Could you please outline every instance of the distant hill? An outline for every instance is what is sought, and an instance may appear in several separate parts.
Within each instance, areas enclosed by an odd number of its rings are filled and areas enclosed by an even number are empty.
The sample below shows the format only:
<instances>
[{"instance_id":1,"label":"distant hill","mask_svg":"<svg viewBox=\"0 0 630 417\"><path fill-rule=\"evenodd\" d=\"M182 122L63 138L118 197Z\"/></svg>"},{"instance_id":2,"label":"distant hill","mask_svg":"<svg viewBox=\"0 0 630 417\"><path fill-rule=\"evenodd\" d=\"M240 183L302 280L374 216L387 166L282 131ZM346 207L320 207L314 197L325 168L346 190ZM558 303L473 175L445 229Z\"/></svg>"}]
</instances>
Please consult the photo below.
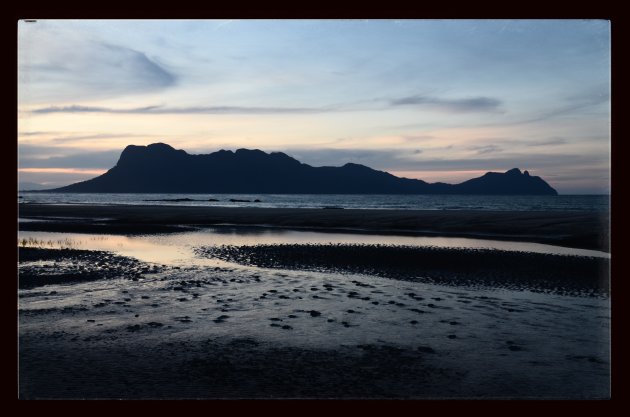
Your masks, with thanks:
<instances>
[{"instance_id":1,"label":"distant hill","mask_svg":"<svg viewBox=\"0 0 630 417\"><path fill-rule=\"evenodd\" d=\"M262 193L293 194L468 194L558 195L556 191L540 178L515 168L503 173L489 172L482 176L459 184L429 183L421 180L402 178L358 164L348 163L340 167L315 167L302 163L281 152L266 153L259 150L239 149L235 152L223 150L209 154L191 155L161 142L145 146L128 145L123 151L115 167L95 178L52 190L56 192L113 193L239 193L258 194Z\"/></svg>"}]
</instances>

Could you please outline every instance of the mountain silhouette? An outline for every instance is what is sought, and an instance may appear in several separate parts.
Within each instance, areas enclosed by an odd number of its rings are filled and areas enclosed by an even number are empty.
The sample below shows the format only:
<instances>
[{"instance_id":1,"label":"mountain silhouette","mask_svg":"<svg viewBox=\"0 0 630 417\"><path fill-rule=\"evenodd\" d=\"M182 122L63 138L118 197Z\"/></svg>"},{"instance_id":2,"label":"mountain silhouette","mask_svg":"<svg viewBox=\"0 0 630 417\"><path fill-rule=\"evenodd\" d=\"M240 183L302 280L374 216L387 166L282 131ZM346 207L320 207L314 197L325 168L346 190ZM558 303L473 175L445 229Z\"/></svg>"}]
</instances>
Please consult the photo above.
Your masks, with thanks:
<instances>
[{"instance_id":1,"label":"mountain silhouette","mask_svg":"<svg viewBox=\"0 0 630 417\"><path fill-rule=\"evenodd\" d=\"M402 178L358 164L348 163L340 167L315 167L302 163L281 152L266 153L259 150L238 149L234 152L223 150L209 154L191 155L161 142L145 146L130 145L125 148L116 165L105 173L95 178L48 191L61 192L96 193L238 193L257 194L264 193L287 194L470 194L557 195L556 191L540 178L515 168L503 173L488 172L481 177L472 179L459 184L429 183L421 180Z\"/></svg>"}]
</instances>

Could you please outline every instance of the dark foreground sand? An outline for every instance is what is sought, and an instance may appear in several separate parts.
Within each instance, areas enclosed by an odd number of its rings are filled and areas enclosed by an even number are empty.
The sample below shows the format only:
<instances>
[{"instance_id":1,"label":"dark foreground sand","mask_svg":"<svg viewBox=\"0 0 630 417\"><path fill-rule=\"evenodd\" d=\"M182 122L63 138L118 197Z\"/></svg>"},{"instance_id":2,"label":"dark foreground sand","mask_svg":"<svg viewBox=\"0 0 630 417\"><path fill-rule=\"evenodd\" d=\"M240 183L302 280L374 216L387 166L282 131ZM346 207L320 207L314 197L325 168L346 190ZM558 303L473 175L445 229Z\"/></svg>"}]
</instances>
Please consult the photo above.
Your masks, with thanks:
<instances>
[{"instance_id":1,"label":"dark foreground sand","mask_svg":"<svg viewBox=\"0 0 630 417\"><path fill-rule=\"evenodd\" d=\"M30 284L19 291L19 397L24 399L51 398L581 398L608 398L610 391L609 304L607 296L563 296L554 292L540 293L497 287L481 288L461 281L443 285L364 275L250 267L233 264L214 267L149 265L103 252L20 248L20 275ZM454 264L470 255L470 251L450 252ZM69 284L54 280L61 273L77 278ZM547 262L561 265L567 257L552 257ZM457 273L444 267L444 275ZM492 272L480 267L477 274Z\"/></svg>"},{"instance_id":2,"label":"dark foreground sand","mask_svg":"<svg viewBox=\"0 0 630 417\"><path fill-rule=\"evenodd\" d=\"M355 210L244 208L110 205L106 206L19 204L19 217L34 219L47 219L56 218L56 222L29 222L20 224L20 230L122 234L127 233L153 233L184 230L188 227L228 224L241 225L261 225L269 227L302 228L329 231L350 230L370 233L453 236L537 242L569 247L609 251L609 215L605 213L577 212L436 211L406 210Z\"/></svg>"},{"instance_id":3,"label":"dark foreground sand","mask_svg":"<svg viewBox=\"0 0 630 417\"><path fill-rule=\"evenodd\" d=\"M457 373L431 365L432 349L402 348L384 345L359 345L329 349L313 349L267 344L252 338L212 339L193 341L178 339L169 342L147 341L124 330L92 343L58 334L55 339L47 338L42 344L41 335L29 335L21 338L23 362L21 392L22 398L122 398L157 399L254 398L380 398L449 397L455 391L451 388L446 389L448 382L457 380ZM166 333L165 340L172 340L167 331L156 329L155 333Z\"/></svg>"}]
</instances>

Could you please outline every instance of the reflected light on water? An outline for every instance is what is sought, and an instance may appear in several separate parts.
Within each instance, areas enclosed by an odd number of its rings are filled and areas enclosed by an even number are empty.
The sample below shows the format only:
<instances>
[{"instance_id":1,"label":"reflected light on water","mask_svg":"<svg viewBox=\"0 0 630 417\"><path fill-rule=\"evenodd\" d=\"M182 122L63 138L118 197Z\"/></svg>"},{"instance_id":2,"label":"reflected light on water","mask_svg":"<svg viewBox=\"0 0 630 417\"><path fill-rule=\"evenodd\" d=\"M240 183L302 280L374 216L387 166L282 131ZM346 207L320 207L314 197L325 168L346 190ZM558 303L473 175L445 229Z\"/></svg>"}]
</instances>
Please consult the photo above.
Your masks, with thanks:
<instances>
[{"instance_id":1,"label":"reflected light on water","mask_svg":"<svg viewBox=\"0 0 630 417\"><path fill-rule=\"evenodd\" d=\"M48 248L64 248L110 251L146 262L175 265L215 265L216 261L209 263L207 259L202 259L195 256L193 248L200 246L229 245L284 244L370 244L403 245L423 247L430 246L448 248L489 249L584 256L611 257L606 253L597 251L560 247L535 243L447 237L427 237L397 236L333 233L254 228L230 228L222 227L190 232L173 234L133 236L20 231L17 245Z\"/></svg>"}]
</instances>

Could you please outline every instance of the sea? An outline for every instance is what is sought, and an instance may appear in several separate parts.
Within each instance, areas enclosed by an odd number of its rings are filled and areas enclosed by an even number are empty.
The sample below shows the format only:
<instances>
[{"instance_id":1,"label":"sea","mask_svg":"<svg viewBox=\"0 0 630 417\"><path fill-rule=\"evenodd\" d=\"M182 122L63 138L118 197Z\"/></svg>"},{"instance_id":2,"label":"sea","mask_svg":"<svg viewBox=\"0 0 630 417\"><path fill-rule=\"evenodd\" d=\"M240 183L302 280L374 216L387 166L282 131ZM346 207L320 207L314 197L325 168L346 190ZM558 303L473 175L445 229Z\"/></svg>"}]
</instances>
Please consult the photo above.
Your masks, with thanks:
<instances>
[{"instance_id":1,"label":"sea","mask_svg":"<svg viewBox=\"0 0 630 417\"><path fill-rule=\"evenodd\" d=\"M303 208L375 209L418 210L480 210L503 211L585 211L608 212L610 208L610 195L560 195L556 196L494 195L397 195L297 194L157 194L123 193L55 193L22 191L17 194L19 203L110 205L167 205L213 207Z\"/></svg>"}]
</instances>

